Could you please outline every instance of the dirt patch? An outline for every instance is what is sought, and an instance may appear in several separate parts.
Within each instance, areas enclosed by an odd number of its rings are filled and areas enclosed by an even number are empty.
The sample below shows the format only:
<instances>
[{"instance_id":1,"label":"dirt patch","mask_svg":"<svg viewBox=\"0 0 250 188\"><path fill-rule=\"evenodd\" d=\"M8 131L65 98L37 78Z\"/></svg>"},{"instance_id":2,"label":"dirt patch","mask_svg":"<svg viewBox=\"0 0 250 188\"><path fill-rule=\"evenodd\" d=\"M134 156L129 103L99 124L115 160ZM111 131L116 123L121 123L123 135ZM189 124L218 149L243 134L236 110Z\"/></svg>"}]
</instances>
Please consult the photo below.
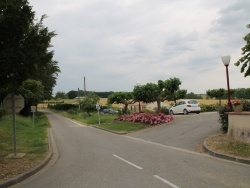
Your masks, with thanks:
<instances>
[{"instance_id":1,"label":"dirt patch","mask_svg":"<svg viewBox=\"0 0 250 188\"><path fill-rule=\"evenodd\" d=\"M42 160L31 160L27 158L23 157L25 158L19 159L0 159L0 183L5 181L11 178L16 177L16 176L25 172L29 170L39 164Z\"/></svg>"}]
</instances>

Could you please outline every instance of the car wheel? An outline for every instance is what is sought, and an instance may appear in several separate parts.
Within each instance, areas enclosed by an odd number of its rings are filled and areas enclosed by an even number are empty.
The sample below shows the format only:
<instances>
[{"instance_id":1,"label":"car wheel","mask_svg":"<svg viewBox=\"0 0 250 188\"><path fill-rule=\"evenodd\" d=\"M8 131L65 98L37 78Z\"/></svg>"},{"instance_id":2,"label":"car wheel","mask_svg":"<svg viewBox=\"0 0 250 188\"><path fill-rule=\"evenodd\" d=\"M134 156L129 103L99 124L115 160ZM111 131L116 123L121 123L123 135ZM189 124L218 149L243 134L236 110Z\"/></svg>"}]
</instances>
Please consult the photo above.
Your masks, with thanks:
<instances>
[{"instance_id":1,"label":"car wheel","mask_svg":"<svg viewBox=\"0 0 250 188\"><path fill-rule=\"evenodd\" d=\"M200 112L196 112L196 114L200 114Z\"/></svg>"},{"instance_id":2,"label":"car wheel","mask_svg":"<svg viewBox=\"0 0 250 188\"><path fill-rule=\"evenodd\" d=\"M183 111L184 116L185 115L189 114L188 113L188 112L185 108Z\"/></svg>"},{"instance_id":3,"label":"car wheel","mask_svg":"<svg viewBox=\"0 0 250 188\"><path fill-rule=\"evenodd\" d=\"M169 113L173 115L174 114L172 110L170 110Z\"/></svg>"}]
</instances>

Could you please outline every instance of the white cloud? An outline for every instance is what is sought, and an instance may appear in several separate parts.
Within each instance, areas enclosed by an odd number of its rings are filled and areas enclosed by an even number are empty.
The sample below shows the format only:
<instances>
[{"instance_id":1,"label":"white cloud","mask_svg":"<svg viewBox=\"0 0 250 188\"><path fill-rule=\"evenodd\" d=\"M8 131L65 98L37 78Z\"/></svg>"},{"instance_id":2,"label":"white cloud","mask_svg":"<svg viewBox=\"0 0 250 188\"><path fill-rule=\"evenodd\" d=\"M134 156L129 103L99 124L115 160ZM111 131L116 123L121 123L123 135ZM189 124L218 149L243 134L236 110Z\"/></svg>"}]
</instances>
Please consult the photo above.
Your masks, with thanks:
<instances>
[{"instance_id":1,"label":"white cloud","mask_svg":"<svg viewBox=\"0 0 250 188\"><path fill-rule=\"evenodd\" d=\"M250 31L245 27L249 22L250 13L248 9L250 2L243 0L226 1L228 0L214 1L196 0L192 1L178 0L174 1L166 0L116 0L79 0L65 1L55 0L51 1L46 0L42 3L34 0L30 0L33 10L37 12L38 17L45 13L50 17L43 23L51 30L55 30L58 35L53 40L55 55L54 59L58 61L62 72L59 76L54 92L75 90L79 87L83 90L83 77L86 76L87 90L96 91L132 91L134 86L139 81L142 85L151 82L155 83L160 79L165 80L171 77L179 77L182 82L181 88L186 89L190 92L205 93L207 89L226 88L225 69L219 56L230 54L232 58L229 68L231 88L250 87L248 78L244 78L240 72L240 68L233 65L241 56L240 48L244 46L243 36Z\"/></svg>"}]
</instances>

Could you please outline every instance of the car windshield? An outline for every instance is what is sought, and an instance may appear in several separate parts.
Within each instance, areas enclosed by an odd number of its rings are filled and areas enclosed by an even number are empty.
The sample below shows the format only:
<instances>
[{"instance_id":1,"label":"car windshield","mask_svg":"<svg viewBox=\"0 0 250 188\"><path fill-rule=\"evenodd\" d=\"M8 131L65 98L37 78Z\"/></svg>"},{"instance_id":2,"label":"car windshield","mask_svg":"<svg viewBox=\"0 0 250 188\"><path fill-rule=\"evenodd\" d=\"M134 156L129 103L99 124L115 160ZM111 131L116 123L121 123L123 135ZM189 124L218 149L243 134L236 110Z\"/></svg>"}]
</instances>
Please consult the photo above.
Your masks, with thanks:
<instances>
[{"instance_id":1,"label":"car windshield","mask_svg":"<svg viewBox=\"0 0 250 188\"><path fill-rule=\"evenodd\" d=\"M190 104L197 104L199 103L195 100L191 100L187 102Z\"/></svg>"}]
</instances>

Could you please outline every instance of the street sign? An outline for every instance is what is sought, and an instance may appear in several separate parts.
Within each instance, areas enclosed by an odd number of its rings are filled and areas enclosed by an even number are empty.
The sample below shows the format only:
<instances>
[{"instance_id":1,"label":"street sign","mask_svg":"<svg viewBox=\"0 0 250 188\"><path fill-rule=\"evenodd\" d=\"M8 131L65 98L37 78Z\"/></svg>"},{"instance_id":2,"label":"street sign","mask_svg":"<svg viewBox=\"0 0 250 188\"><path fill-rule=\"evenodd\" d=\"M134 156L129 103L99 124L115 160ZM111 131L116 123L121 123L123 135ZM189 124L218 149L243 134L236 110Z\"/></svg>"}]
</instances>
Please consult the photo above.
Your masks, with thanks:
<instances>
[{"instance_id":1,"label":"street sign","mask_svg":"<svg viewBox=\"0 0 250 188\"><path fill-rule=\"evenodd\" d=\"M12 113L13 108L15 109L15 113L18 113L23 109L24 105L24 98L20 95L15 95L12 93L10 93L4 98L3 103L4 109L5 109L7 113Z\"/></svg>"},{"instance_id":2,"label":"street sign","mask_svg":"<svg viewBox=\"0 0 250 188\"><path fill-rule=\"evenodd\" d=\"M31 112L36 112L37 111L37 107L35 106L31 106Z\"/></svg>"}]
</instances>

